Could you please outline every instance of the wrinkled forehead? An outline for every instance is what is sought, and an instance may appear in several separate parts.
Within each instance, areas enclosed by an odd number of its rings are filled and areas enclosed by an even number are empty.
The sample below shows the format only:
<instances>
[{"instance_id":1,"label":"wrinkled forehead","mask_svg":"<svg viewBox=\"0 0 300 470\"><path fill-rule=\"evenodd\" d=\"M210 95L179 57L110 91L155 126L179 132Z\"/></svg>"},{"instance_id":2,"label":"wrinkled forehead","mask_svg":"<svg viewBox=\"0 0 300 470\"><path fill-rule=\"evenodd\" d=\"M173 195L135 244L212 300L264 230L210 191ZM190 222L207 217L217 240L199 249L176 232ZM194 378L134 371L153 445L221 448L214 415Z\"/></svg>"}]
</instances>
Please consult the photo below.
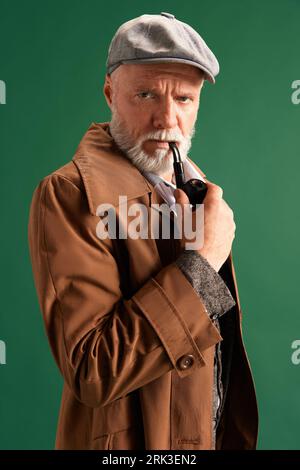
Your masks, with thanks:
<instances>
[{"instance_id":1,"label":"wrinkled forehead","mask_svg":"<svg viewBox=\"0 0 300 470\"><path fill-rule=\"evenodd\" d=\"M198 68L188 64L168 63L159 63L155 64L151 63L152 64L122 64L111 74L112 80L123 86L140 86L153 83L160 81L166 81L173 82L177 84L183 84L195 87L201 87L204 81L205 76L203 71Z\"/></svg>"}]
</instances>

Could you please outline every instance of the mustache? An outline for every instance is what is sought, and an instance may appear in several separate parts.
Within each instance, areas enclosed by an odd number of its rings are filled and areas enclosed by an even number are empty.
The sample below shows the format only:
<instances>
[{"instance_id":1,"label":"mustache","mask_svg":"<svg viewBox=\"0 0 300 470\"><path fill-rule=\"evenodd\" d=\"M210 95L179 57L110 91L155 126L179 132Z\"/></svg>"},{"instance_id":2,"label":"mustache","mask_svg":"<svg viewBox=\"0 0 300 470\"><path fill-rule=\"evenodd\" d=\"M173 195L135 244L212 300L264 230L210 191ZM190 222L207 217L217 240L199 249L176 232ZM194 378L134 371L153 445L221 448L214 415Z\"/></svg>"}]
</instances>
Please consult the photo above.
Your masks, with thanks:
<instances>
[{"instance_id":1,"label":"mustache","mask_svg":"<svg viewBox=\"0 0 300 470\"><path fill-rule=\"evenodd\" d=\"M150 132L146 134L145 134L139 138L139 143L143 143L148 140L152 140L171 141L176 141L180 143L181 143L185 140L182 134L176 131L164 130L159 130L157 131Z\"/></svg>"}]
</instances>

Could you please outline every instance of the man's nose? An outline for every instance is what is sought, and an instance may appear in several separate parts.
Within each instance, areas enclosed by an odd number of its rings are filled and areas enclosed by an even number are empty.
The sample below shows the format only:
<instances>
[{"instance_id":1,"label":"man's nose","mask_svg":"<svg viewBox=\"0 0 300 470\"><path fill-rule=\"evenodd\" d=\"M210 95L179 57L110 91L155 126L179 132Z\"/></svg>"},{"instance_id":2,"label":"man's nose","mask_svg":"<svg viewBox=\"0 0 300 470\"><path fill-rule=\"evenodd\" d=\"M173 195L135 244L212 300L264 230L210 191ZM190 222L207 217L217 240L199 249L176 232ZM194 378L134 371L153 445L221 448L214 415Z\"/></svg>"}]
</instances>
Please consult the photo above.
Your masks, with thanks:
<instances>
[{"instance_id":1,"label":"man's nose","mask_svg":"<svg viewBox=\"0 0 300 470\"><path fill-rule=\"evenodd\" d=\"M171 100L167 100L159 104L157 109L153 120L153 124L155 128L171 129L177 127L177 119L176 108L174 104Z\"/></svg>"}]
</instances>

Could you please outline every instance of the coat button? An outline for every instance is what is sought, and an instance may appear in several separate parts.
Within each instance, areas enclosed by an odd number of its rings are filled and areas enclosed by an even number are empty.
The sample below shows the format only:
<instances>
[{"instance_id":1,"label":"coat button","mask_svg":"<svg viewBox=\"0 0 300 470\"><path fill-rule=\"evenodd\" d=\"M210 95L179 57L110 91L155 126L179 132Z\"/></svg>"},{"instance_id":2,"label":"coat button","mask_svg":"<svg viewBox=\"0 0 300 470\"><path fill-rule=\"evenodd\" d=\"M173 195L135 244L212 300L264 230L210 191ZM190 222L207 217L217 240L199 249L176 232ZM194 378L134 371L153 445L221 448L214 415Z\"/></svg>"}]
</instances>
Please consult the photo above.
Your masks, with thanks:
<instances>
[{"instance_id":1,"label":"coat button","mask_svg":"<svg viewBox=\"0 0 300 470\"><path fill-rule=\"evenodd\" d=\"M193 365L194 361L194 356L190 354L188 355L184 355L178 359L177 363L179 368L182 370L184 370L189 368Z\"/></svg>"},{"instance_id":2,"label":"coat button","mask_svg":"<svg viewBox=\"0 0 300 470\"><path fill-rule=\"evenodd\" d=\"M219 315L219 314L214 313L211 317L212 322L213 321L216 321L218 319Z\"/></svg>"}]
</instances>

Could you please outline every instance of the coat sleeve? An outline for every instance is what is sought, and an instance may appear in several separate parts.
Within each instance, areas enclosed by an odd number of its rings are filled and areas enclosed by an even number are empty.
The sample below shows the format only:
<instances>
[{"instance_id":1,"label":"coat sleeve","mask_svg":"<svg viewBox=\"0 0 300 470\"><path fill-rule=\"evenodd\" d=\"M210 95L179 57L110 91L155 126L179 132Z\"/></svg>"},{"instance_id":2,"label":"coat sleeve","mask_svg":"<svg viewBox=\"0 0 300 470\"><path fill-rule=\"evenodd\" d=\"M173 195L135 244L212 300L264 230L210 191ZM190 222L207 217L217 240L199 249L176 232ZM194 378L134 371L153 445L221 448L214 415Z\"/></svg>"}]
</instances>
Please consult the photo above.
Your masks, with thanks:
<instances>
[{"instance_id":1,"label":"coat sleeve","mask_svg":"<svg viewBox=\"0 0 300 470\"><path fill-rule=\"evenodd\" d=\"M216 327L209 318L205 305L175 262L168 265L151 278L129 299L124 299L120 287L120 277L111 239L102 240L97 237L96 228L99 218L89 212L85 194L73 182L58 174L54 173L43 179L34 191L30 209L28 228L29 247L35 284L49 342L57 364L66 382L79 401L91 407L103 406L114 400L122 397L173 369L182 378L192 373L196 368L205 367L205 361L202 352L222 339Z\"/></svg>"}]
</instances>

